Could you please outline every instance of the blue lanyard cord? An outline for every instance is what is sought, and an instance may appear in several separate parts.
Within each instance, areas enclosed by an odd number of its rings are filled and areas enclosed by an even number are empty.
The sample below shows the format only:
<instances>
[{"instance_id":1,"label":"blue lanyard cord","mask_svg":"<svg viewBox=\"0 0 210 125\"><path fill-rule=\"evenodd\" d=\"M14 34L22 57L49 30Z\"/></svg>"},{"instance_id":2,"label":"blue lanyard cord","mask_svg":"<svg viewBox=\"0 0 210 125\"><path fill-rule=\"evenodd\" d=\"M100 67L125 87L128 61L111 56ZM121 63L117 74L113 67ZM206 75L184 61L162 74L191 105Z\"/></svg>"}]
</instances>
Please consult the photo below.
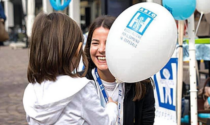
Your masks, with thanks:
<instances>
[{"instance_id":1,"label":"blue lanyard cord","mask_svg":"<svg viewBox=\"0 0 210 125\"><path fill-rule=\"evenodd\" d=\"M106 103L108 102L108 98L106 93L105 90L105 89L99 76L97 70L97 68L95 68L95 71L96 79L98 83L104 98Z\"/></svg>"},{"instance_id":2,"label":"blue lanyard cord","mask_svg":"<svg viewBox=\"0 0 210 125\"><path fill-rule=\"evenodd\" d=\"M119 93L118 98L118 120L117 121L118 125L121 125L120 120L121 112L122 114L121 109L123 108L122 105L121 100L122 102L122 84L118 85L115 87L119 87L119 91L118 95ZM105 102L107 103L108 102L108 98L107 95L105 91L105 89L99 76L97 70L97 68L95 68L95 73L96 79L98 83L104 98Z\"/></svg>"}]
</instances>

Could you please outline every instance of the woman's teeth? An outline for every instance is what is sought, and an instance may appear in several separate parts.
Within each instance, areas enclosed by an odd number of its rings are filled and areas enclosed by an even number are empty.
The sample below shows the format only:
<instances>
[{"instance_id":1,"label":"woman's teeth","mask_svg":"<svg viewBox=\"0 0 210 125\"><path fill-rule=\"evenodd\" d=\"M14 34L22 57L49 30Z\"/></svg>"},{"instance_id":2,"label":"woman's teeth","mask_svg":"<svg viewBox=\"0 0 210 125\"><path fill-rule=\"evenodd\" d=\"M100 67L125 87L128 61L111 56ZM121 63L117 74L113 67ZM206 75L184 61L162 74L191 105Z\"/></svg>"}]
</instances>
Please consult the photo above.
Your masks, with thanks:
<instances>
[{"instance_id":1,"label":"woman's teeth","mask_svg":"<svg viewBox=\"0 0 210 125\"><path fill-rule=\"evenodd\" d=\"M106 57L98 57L99 60L106 60Z\"/></svg>"}]
</instances>

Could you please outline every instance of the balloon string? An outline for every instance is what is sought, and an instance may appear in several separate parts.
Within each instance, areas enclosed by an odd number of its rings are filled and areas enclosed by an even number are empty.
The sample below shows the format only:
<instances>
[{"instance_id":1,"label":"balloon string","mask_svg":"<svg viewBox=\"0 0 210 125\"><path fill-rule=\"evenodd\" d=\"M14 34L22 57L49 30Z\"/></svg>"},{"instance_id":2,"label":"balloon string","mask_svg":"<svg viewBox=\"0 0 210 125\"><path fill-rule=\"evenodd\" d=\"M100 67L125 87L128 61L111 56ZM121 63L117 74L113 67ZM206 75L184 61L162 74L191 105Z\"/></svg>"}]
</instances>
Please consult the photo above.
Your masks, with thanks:
<instances>
[{"instance_id":1,"label":"balloon string","mask_svg":"<svg viewBox=\"0 0 210 125\"><path fill-rule=\"evenodd\" d=\"M117 83L117 84L115 88L110 97L113 98L113 95L114 93L117 89L120 83L124 83L118 79L117 78L115 82Z\"/></svg>"},{"instance_id":2,"label":"balloon string","mask_svg":"<svg viewBox=\"0 0 210 125\"><path fill-rule=\"evenodd\" d=\"M114 90L111 95L112 100L113 98L114 92L116 91L119 85L119 84L118 82Z\"/></svg>"},{"instance_id":3,"label":"balloon string","mask_svg":"<svg viewBox=\"0 0 210 125\"><path fill-rule=\"evenodd\" d=\"M201 15L198 23L197 26L195 34L196 36L200 23L203 16L203 12L201 12Z\"/></svg>"}]
</instances>

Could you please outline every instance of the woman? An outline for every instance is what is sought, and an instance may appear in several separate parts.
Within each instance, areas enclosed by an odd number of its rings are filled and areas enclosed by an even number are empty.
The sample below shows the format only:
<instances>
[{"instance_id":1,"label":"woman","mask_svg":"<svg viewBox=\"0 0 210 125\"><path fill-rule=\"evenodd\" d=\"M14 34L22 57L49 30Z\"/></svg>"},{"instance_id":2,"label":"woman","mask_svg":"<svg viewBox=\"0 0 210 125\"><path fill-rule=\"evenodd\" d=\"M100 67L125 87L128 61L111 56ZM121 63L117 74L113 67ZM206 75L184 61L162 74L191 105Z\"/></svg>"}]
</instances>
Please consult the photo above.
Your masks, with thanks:
<instances>
[{"instance_id":1,"label":"woman","mask_svg":"<svg viewBox=\"0 0 210 125\"><path fill-rule=\"evenodd\" d=\"M106 60L105 49L107 36L112 25L115 19L114 17L108 16L101 16L96 19L90 26L86 45L85 50L89 63L89 67L88 72L86 76L87 78L95 81L96 87L98 91L98 94L101 100L101 105L105 107L107 98L111 95L113 100L118 102L119 107L118 112L119 112L118 117L118 123L122 125L151 125L154 123L155 109L154 104L155 102L154 98L153 89L150 79L145 80L137 83L128 83L120 84L117 91L114 91L116 84L114 76L110 72L107 66ZM118 97L118 94L123 95ZM112 95L113 92L113 97ZM123 104L123 109L122 107Z\"/></svg>"},{"instance_id":2,"label":"woman","mask_svg":"<svg viewBox=\"0 0 210 125\"><path fill-rule=\"evenodd\" d=\"M39 14L36 19L33 25L28 70L27 74L29 83L25 91L23 99L24 108L27 115L27 122L31 125L101 125L113 125L116 123L117 113L117 105L110 99L106 108L102 107L99 99L93 82L79 75L75 67L78 67L80 59L82 56L85 65L87 66L87 61L81 48L83 39L82 33L76 22L64 14L55 12L48 15L46 14Z\"/></svg>"}]
</instances>

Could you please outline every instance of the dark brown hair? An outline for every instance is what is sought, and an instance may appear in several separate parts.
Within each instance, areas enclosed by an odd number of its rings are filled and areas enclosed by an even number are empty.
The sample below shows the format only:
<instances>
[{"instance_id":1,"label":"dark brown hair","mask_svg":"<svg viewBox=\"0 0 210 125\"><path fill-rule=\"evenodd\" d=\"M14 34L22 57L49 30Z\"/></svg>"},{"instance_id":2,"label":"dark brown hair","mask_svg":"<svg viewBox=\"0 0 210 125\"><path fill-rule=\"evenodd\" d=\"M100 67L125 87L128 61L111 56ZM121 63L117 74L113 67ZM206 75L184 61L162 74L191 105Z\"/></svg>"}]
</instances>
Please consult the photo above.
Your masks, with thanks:
<instances>
[{"instance_id":1,"label":"dark brown hair","mask_svg":"<svg viewBox=\"0 0 210 125\"><path fill-rule=\"evenodd\" d=\"M88 35L85 48L85 53L87 57L89 64L89 69L92 69L96 67L91 58L90 53L90 47L92 39L93 33L95 30L96 29L100 27L107 28L105 29L110 29L112 25L116 18L112 16L104 15L102 16L101 16L95 19L93 23L91 24L89 28Z\"/></svg>"},{"instance_id":2,"label":"dark brown hair","mask_svg":"<svg viewBox=\"0 0 210 125\"><path fill-rule=\"evenodd\" d=\"M36 82L40 83L46 80L55 81L58 75L68 75L72 77L77 77L81 76L77 73L77 68L79 64L82 55L84 66L88 68L87 59L84 55L82 48L78 51L78 47L81 41L83 45L83 37L81 29L78 26L71 18L64 14L55 12L48 15L41 13L37 16L33 25L31 40L30 50L30 54L28 68L27 76L30 83L34 83ZM71 72L76 68L76 73ZM85 73L88 72L86 68ZM74 62L73 60L74 57Z\"/></svg>"},{"instance_id":3,"label":"dark brown hair","mask_svg":"<svg viewBox=\"0 0 210 125\"><path fill-rule=\"evenodd\" d=\"M87 57L89 64L89 69L92 69L96 67L91 58L90 53L90 47L93 34L94 30L100 27L107 28L105 29L110 29L116 18L111 16L105 15L103 16L101 16L95 19L93 23L90 25L88 35L86 44L85 49L85 53ZM133 100L134 101L139 100L143 98L146 92L146 86L143 84L141 83L147 83L151 80L143 80L145 81L138 82L136 83L135 88L135 96Z\"/></svg>"}]
</instances>

